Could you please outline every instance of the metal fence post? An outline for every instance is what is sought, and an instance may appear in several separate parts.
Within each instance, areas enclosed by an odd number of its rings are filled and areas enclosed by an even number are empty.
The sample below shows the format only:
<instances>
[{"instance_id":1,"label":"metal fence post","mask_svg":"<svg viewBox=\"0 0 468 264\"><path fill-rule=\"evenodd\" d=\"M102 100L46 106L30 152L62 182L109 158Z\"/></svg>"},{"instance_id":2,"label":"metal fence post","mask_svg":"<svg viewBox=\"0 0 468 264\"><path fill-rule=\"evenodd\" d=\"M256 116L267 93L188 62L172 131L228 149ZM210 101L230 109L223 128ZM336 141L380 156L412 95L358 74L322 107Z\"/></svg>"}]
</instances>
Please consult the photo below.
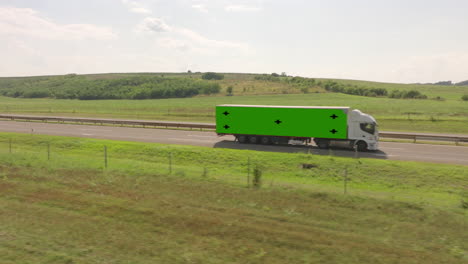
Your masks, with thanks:
<instances>
[{"instance_id":1,"label":"metal fence post","mask_svg":"<svg viewBox=\"0 0 468 264\"><path fill-rule=\"evenodd\" d=\"M347 178L348 174L348 170L346 166L345 168L344 173L344 194L347 194L347 188L348 176Z\"/></svg>"},{"instance_id":2,"label":"metal fence post","mask_svg":"<svg viewBox=\"0 0 468 264\"><path fill-rule=\"evenodd\" d=\"M169 174L172 174L172 152L170 152L169 155Z\"/></svg>"},{"instance_id":3,"label":"metal fence post","mask_svg":"<svg viewBox=\"0 0 468 264\"><path fill-rule=\"evenodd\" d=\"M250 187L250 157L248 157L248 161L247 172L247 187Z\"/></svg>"},{"instance_id":4,"label":"metal fence post","mask_svg":"<svg viewBox=\"0 0 468 264\"><path fill-rule=\"evenodd\" d=\"M108 168L108 164L107 151L107 146L104 146L104 161L106 170Z\"/></svg>"}]
</instances>

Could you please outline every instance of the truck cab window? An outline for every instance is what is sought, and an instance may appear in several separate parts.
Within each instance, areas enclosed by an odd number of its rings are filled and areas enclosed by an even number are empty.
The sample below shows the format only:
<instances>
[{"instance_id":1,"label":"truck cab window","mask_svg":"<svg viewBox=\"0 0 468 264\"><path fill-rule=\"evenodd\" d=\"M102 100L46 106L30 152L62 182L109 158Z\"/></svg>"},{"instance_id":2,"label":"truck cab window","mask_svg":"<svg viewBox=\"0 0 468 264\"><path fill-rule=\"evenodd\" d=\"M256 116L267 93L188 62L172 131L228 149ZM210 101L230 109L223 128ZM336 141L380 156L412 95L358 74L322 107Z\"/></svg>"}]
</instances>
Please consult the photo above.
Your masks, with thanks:
<instances>
[{"instance_id":1,"label":"truck cab window","mask_svg":"<svg viewBox=\"0 0 468 264\"><path fill-rule=\"evenodd\" d=\"M373 134L375 133L375 124L369 123L361 123L360 126L361 130L362 130L368 133Z\"/></svg>"}]
</instances>

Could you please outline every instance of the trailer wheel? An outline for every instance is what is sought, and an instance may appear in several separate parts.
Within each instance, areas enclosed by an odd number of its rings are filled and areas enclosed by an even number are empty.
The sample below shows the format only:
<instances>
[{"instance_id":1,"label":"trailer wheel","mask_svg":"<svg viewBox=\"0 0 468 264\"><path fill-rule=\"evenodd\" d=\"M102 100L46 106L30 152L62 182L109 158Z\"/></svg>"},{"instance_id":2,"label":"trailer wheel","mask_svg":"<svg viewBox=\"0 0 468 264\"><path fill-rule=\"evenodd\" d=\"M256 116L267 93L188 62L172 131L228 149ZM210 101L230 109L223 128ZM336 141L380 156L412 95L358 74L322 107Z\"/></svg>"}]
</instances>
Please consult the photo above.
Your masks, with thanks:
<instances>
[{"instance_id":1,"label":"trailer wheel","mask_svg":"<svg viewBox=\"0 0 468 264\"><path fill-rule=\"evenodd\" d=\"M258 142L258 137L254 136L249 136L249 143L253 144L257 144Z\"/></svg>"},{"instance_id":2,"label":"trailer wheel","mask_svg":"<svg viewBox=\"0 0 468 264\"><path fill-rule=\"evenodd\" d=\"M239 142L239 143L243 143L242 144L247 142L247 136L243 135L239 135L238 134L237 139Z\"/></svg>"},{"instance_id":3,"label":"trailer wheel","mask_svg":"<svg viewBox=\"0 0 468 264\"><path fill-rule=\"evenodd\" d=\"M330 144L331 143L327 140L323 140L324 139L320 140L317 140L316 142L317 146L321 149L328 149Z\"/></svg>"},{"instance_id":4,"label":"trailer wheel","mask_svg":"<svg viewBox=\"0 0 468 264\"><path fill-rule=\"evenodd\" d=\"M358 141L356 144L357 150L363 152L363 151L367 151L368 149L367 143L363 141Z\"/></svg>"},{"instance_id":5,"label":"trailer wheel","mask_svg":"<svg viewBox=\"0 0 468 264\"><path fill-rule=\"evenodd\" d=\"M271 141L270 137L264 136L265 137L261 137L260 142L261 140L261 144L266 145L270 144Z\"/></svg>"}]
</instances>

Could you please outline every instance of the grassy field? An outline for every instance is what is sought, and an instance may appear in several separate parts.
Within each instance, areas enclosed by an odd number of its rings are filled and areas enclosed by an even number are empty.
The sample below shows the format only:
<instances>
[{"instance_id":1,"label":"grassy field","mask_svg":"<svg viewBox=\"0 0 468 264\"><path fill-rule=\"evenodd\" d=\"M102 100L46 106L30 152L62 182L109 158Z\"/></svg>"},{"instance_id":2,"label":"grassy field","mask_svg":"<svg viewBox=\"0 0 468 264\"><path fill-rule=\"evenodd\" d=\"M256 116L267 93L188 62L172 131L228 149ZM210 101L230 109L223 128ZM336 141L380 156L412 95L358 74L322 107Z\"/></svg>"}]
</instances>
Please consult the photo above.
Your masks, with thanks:
<instances>
[{"instance_id":1,"label":"grassy field","mask_svg":"<svg viewBox=\"0 0 468 264\"><path fill-rule=\"evenodd\" d=\"M329 93L320 87L310 87L307 94L302 93L300 88L282 81L278 82L255 80L255 74L226 74L224 80L218 81L224 91L220 94L211 96L200 96L192 98L147 100L89 100L26 99L16 98L0 97L0 112L7 113L45 115L120 118L185 121L214 123L214 105L227 103L236 104L302 105L337 106L348 106L373 115L378 120L381 130L468 134L468 102L460 100L462 94L468 94L468 86L449 86L383 83L347 80L329 80L362 87L407 90L415 89L433 98L439 96L446 100L393 99ZM107 79L129 77L139 75L128 73L88 75L89 79ZM179 78L190 76L194 78L200 78L200 74L176 73L164 73L154 74L147 73L151 75ZM233 87L234 96L225 96L225 91L228 86ZM317 82L324 82L330 79L316 79Z\"/></svg>"},{"instance_id":2,"label":"grassy field","mask_svg":"<svg viewBox=\"0 0 468 264\"><path fill-rule=\"evenodd\" d=\"M44 115L97 117L139 119L166 120L202 122L214 123L215 119L214 112L215 104L259 104L282 105L302 105L349 106L374 116L378 121L381 130L394 131L408 131L454 133L468 134L468 102L458 101L411 100L367 97L330 93L313 93L311 94L258 95L232 96L216 96L179 99L141 100L104 100L94 101L39 99L24 99L0 97L0 112L7 113Z\"/></svg>"},{"instance_id":3,"label":"grassy field","mask_svg":"<svg viewBox=\"0 0 468 264\"><path fill-rule=\"evenodd\" d=\"M420 163L316 156L305 154L272 153L156 144L121 142L89 139L0 133L0 253L4 264L15 263L467 263L468 257L466 226L467 222L468 191L466 166L442 165ZM259 165L263 172L261 189L247 188L248 156L251 168ZM343 171L346 167L348 172L347 194L344 196ZM108 149L108 168L104 170L103 145ZM304 163L315 165L312 169L301 169ZM172 170L170 174L168 160L172 152ZM47 156L47 144L51 150L50 161ZM12 143L12 153L8 153L10 139Z\"/></svg>"}]
</instances>

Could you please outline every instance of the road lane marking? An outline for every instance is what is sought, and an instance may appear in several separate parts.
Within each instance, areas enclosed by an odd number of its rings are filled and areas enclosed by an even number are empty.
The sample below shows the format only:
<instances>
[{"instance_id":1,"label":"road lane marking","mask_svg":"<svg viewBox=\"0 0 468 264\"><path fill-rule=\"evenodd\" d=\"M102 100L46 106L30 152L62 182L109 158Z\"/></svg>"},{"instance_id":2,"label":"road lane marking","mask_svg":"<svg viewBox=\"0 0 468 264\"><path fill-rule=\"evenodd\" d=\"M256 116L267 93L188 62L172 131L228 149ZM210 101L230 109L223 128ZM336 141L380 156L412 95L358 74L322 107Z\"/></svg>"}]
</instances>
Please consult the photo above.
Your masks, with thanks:
<instances>
[{"instance_id":1,"label":"road lane marking","mask_svg":"<svg viewBox=\"0 0 468 264\"><path fill-rule=\"evenodd\" d=\"M93 134L84 133L81 135L86 136L92 136Z\"/></svg>"},{"instance_id":2,"label":"road lane marking","mask_svg":"<svg viewBox=\"0 0 468 264\"><path fill-rule=\"evenodd\" d=\"M200 142L217 142L220 140L216 139L210 140L194 139L177 138L165 138L169 140L182 141L187 141L191 142L195 141Z\"/></svg>"},{"instance_id":3,"label":"road lane marking","mask_svg":"<svg viewBox=\"0 0 468 264\"><path fill-rule=\"evenodd\" d=\"M395 157L399 155L385 154L373 154L375 155L371 155L374 156L389 157Z\"/></svg>"},{"instance_id":4,"label":"road lane marking","mask_svg":"<svg viewBox=\"0 0 468 264\"><path fill-rule=\"evenodd\" d=\"M80 130L85 131L91 131L106 132L112 132L112 130L100 129L92 129L84 128Z\"/></svg>"},{"instance_id":5,"label":"road lane marking","mask_svg":"<svg viewBox=\"0 0 468 264\"><path fill-rule=\"evenodd\" d=\"M187 136L194 137L202 137L203 138L204 137L209 138L213 138L214 136L199 135L189 135Z\"/></svg>"},{"instance_id":6,"label":"road lane marking","mask_svg":"<svg viewBox=\"0 0 468 264\"><path fill-rule=\"evenodd\" d=\"M385 149L401 150L405 149L403 148L401 148L389 147L382 147Z\"/></svg>"}]
</instances>

